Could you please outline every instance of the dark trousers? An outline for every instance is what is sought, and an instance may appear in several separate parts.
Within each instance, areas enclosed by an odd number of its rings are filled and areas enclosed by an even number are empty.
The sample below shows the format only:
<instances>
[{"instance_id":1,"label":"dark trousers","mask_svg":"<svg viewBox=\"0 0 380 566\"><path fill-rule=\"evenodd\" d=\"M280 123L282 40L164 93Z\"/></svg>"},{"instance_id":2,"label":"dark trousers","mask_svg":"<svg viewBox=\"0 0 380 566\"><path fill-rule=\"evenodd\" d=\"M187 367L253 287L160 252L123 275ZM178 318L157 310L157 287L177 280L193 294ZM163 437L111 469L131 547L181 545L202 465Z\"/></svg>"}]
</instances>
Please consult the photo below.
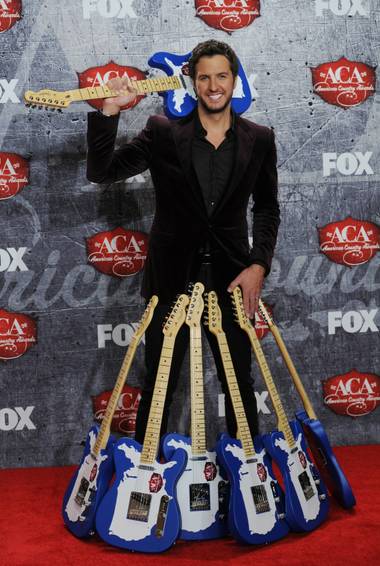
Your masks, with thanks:
<instances>
[{"instance_id":1,"label":"dark trousers","mask_svg":"<svg viewBox=\"0 0 380 566\"><path fill-rule=\"evenodd\" d=\"M234 320L231 303L220 303L222 314L222 327L226 335L247 419L252 437L258 433L257 403L254 393L251 372L251 346L247 335ZM171 306L158 304L155 310L153 318L145 334L145 355L147 372L137 415L135 438L139 443L143 443L161 352L164 337L162 330L165 317L170 311ZM176 338L171 367L161 429L161 435L167 432L168 412L174 396L184 357L189 346L189 326L185 323L179 331ZM214 357L217 373L225 398L225 406L226 420L228 432L232 437L236 437L237 426L231 399L229 393L218 345L216 337L203 325L207 339Z\"/></svg>"}]
</instances>

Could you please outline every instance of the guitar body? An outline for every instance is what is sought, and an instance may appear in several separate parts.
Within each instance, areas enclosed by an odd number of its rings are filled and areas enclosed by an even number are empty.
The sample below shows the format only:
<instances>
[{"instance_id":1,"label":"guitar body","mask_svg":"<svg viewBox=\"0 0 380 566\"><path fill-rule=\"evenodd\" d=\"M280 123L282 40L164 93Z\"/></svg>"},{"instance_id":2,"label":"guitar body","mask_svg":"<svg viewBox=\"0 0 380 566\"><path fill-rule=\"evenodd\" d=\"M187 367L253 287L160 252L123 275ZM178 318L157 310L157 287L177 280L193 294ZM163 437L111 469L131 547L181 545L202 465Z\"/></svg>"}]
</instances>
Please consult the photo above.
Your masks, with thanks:
<instances>
[{"instance_id":1,"label":"guitar body","mask_svg":"<svg viewBox=\"0 0 380 566\"><path fill-rule=\"evenodd\" d=\"M175 490L176 484L186 464L186 453L183 449L175 451L170 462L162 464L157 461L151 466L140 465L141 445L132 439L122 438L114 446L114 458L116 470L116 477L114 482L99 506L96 518L96 529L103 540L111 545L135 551L148 552L162 552L171 546L178 537L180 526L180 515L178 505L175 498Z\"/></svg>"},{"instance_id":2,"label":"guitar body","mask_svg":"<svg viewBox=\"0 0 380 566\"><path fill-rule=\"evenodd\" d=\"M304 410L300 410L296 412L296 418L301 424L309 446L320 473L330 492L344 508L351 508L356 504L356 500L350 485L343 472L336 458L326 433L320 421L316 419L310 419Z\"/></svg>"},{"instance_id":3,"label":"guitar body","mask_svg":"<svg viewBox=\"0 0 380 566\"><path fill-rule=\"evenodd\" d=\"M94 425L89 432L82 458L77 470L73 476L65 493L63 501L62 510L63 520L70 531L77 537L82 538L90 536L95 531L95 517L98 506L108 488L110 482L114 471L113 452L114 437L110 437L105 450L102 450L96 460L92 455L92 451L96 441L99 431L99 425Z\"/></svg>"},{"instance_id":4,"label":"guitar body","mask_svg":"<svg viewBox=\"0 0 380 566\"><path fill-rule=\"evenodd\" d=\"M161 93L164 99L164 106L165 112L169 118L174 119L183 118L192 112L197 105L197 101L193 86L187 89L178 89L170 91L165 91ZM180 55L168 52L156 52L149 58L148 63L151 67L160 69L169 76L185 74L183 71L187 64L192 52ZM234 111L239 114L244 113L250 106L252 102L252 95L248 80L241 64L239 60L237 82L233 94L231 103Z\"/></svg>"},{"instance_id":5,"label":"guitar body","mask_svg":"<svg viewBox=\"0 0 380 566\"><path fill-rule=\"evenodd\" d=\"M181 448L187 452L187 464L178 481L176 489L176 495L181 515L181 527L179 538L187 540L202 540L220 538L228 534L227 515L228 509L229 485L216 460L216 453L207 451L203 456L193 456L191 438L176 434L168 434L163 438L162 449L166 460L171 460L176 449Z\"/></svg>"},{"instance_id":6,"label":"guitar body","mask_svg":"<svg viewBox=\"0 0 380 566\"><path fill-rule=\"evenodd\" d=\"M227 473L231 485L228 520L231 533L237 539L248 544L263 544L272 542L286 536L290 530L284 518L283 496L280 488L273 474L270 457L265 450L260 437L255 437L254 444L256 455L248 461L239 441L224 433L218 441L216 448L218 459Z\"/></svg>"},{"instance_id":7,"label":"guitar body","mask_svg":"<svg viewBox=\"0 0 380 566\"><path fill-rule=\"evenodd\" d=\"M296 420L289 423L297 445L291 450L282 432L276 431L263 436L264 445L278 466L283 477L285 492L285 512L286 520L293 531L310 531L316 528L326 519L329 507L327 489L320 477L315 467L308 456L306 443L302 431L301 426Z\"/></svg>"}]
</instances>

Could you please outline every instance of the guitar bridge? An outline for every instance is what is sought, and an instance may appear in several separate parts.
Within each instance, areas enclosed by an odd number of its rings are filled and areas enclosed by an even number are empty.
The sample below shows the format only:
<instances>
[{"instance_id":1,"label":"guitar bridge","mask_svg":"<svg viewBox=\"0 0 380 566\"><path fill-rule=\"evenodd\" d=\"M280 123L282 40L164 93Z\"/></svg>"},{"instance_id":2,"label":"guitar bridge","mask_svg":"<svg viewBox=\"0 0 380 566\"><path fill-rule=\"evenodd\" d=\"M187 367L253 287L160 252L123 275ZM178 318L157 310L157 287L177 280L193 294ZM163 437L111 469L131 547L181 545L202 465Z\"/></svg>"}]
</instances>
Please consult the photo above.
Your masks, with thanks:
<instances>
[{"instance_id":1,"label":"guitar bridge","mask_svg":"<svg viewBox=\"0 0 380 566\"><path fill-rule=\"evenodd\" d=\"M132 520L144 522L148 522L149 513L152 495L138 492L131 492L129 504L127 514L127 518Z\"/></svg>"},{"instance_id":2,"label":"guitar bridge","mask_svg":"<svg viewBox=\"0 0 380 566\"><path fill-rule=\"evenodd\" d=\"M210 510L210 488L209 484L205 483L200 483L196 484L189 484L189 491L190 511L199 511Z\"/></svg>"},{"instance_id":3,"label":"guitar bridge","mask_svg":"<svg viewBox=\"0 0 380 566\"><path fill-rule=\"evenodd\" d=\"M301 487L307 501L313 497L315 493L310 481L310 480L306 471L303 471L298 477Z\"/></svg>"},{"instance_id":4,"label":"guitar bridge","mask_svg":"<svg viewBox=\"0 0 380 566\"><path fill-rule=\"evenodd\" d=\"M251 487L252 495L253 495L253 499L257 514L264 513L270 511L270 507L265 487L264 485L260 485Z\"/></svg>"}]
</instances>

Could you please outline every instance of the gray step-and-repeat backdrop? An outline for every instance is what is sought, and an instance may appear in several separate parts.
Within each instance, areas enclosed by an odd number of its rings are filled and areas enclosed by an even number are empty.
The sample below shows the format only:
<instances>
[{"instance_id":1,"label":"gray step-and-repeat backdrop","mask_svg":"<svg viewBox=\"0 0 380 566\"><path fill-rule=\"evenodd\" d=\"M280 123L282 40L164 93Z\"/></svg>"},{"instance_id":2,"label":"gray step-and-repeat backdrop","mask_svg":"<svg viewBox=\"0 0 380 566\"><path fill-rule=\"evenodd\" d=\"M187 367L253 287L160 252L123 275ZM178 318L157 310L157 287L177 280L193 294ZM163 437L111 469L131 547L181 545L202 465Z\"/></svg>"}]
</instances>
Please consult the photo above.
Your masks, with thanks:
<instances>
[{"instance_id":1,"label":"gray step-and-repeat backdrop","mask_svg":"<svg viewBox=\"0 0 380 566\"><path fill-rule=\"evenodd\" d=\"M148 63L153 55L164 50L173 55L187 55L197 42L211 38L227 41L238 53L247 81L252 102L244 117L274 129L277 141L282 221L272 272L266 281L263 297L272 312L317 413L333 444L365 444L379 441L380 360L379 339L380 272L379 139L380 98L376 91L379 41L380 10L378 0L140 0L53 0L48 2L5 0L0 1L0 198L1 222L0 261L0 465L4 467L58 465L79 462L83 441L95 415L101 417L134 330L145 307L139 292L155 203L149 172L108 187L90 184L85 176L87 102L73 103L61 113L27 108L23 101L24 91L47 88L60 91L103 85L110 77L126 73L138 79L164 73ZM121 434L132 434L144 369L144 347L141 343L112 424ZM257 322L264 350L290 418L301 404L272 335L261 319ZM224 426L223 405L210 351L204 346L208 441L211 446ZM147 95L121 116L119 142L143 129L149 114L165 112L165 100L158 94ZM189 423L189 374L186 363L169 424L172 430L187 432ZM262 431L276 427L276 417L258 368L253 364ZM179 111L183 101L180 96L176 100Z\"/></svg>"}]
</instances>

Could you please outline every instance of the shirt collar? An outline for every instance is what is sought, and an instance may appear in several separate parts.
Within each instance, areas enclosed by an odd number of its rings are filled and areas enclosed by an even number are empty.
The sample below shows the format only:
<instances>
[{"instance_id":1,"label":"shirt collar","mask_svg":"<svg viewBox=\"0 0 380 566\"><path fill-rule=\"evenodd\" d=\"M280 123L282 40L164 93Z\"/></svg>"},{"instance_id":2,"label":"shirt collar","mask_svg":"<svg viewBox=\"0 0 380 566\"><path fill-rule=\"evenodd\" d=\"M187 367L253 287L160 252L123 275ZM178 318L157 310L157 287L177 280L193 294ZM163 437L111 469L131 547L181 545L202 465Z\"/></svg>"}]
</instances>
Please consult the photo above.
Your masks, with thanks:
<instances>
[{"instance_id":1,"label":"shirt collar","mask_svg":"<svg viewBox=\"0 0 380 566\"><path fill-rule=\"evenodd\" d=\"M203 138L205 138L207 134L206 130L201 123L197 109L196 109L194 114L195 116L195 133L196 137ZM231 125L229 129L228 129L226 133L226 137L228 137L234 134L236 125L236 116L235 112L231 109Z\"/></svg>"}]
</instances>

